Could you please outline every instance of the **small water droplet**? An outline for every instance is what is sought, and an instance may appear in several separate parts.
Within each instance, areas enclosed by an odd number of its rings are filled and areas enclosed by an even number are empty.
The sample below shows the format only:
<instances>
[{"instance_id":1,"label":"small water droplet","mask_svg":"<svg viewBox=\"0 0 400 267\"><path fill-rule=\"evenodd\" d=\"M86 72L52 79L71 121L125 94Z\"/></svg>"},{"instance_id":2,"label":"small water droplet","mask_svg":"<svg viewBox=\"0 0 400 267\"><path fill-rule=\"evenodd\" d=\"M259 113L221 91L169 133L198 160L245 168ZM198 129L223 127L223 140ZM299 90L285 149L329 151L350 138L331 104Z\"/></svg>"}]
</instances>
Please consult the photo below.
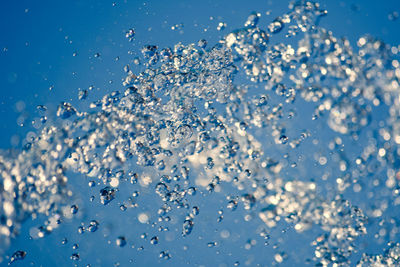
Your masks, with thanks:
<instances>
[{"instance_id":1,"label":"small water droplet","mask_svg":"<svg viewBox=\"0 0 400 267\"><path fill-rule=\"evenodd\" d=\"M116 240L116 245L119 247L124 247L126 244L127 243L125 237L123 236L119 236Z\"/></svg>"},{"instance_id":2,"label":"small water droplet","mask_svg":"<svg viewBox=\"0 0 400 267\"><path fill-rule=\"evenodd\" d=\"M76 205L72 205L70 209L71 214L76 214L78 211L78 206Z\"/></svg>"}]
</instances>

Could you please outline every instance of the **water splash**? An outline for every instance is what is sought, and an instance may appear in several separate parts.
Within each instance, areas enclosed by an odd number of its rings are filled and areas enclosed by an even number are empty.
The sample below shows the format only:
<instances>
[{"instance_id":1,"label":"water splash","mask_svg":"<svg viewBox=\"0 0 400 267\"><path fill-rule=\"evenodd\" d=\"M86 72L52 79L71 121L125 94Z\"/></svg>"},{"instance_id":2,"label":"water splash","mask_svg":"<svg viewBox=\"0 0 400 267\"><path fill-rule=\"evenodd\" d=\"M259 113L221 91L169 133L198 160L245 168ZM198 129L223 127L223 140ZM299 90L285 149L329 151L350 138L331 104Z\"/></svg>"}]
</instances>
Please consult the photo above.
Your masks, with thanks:
<instances>
[{"instance_id":1,"label":"water splash","mask_svg":"<svg viewBox=\"0 0 400 267\"><path fill-rule=\"evenodd\" d=\"M355 49L347 40L335 38L332 33L318 25L319 19L328 13L315 2L299 1L290 5L288 12L274 19L265 30L259 27L260 13L251 13L243 27L228 34L212 47L204 39L195 44L178 44L171 48L160 49L154 45L147 45L142 48L144 72L134 74L128 67L123 92L116 91L91 104L91 111L79 111L67 102L61 103L56 111L60 121L45 126L21 152L2 151L0 155L0 217L0 245L2 254L26 218L43 214L49 218L36 234L41 238L58 226L57 220L79 210L69 202L73 194L68 185L67 170L83 174L104 183L99 198L103 205L110 203L119 192L119 185L139 184L143 188L152 187L163 203L158 212L159 220L168 224L169 214L174 210L181 209L188 214L182 222L182 236L187 239L195 228L200 209L189 202L195 193L210 194L220 192L219 188L229 184L237 188L237 196L228 197L226 207L233 212L241 204L244 209L256 213L266 227L272 229L285 221L300 233L319 226L325 234L314 237L315 254L308 256L318 265L350 265L358 237L368 234L368 217L383 217L388 221L399 219L389 209L399 204L399 171L400 117L399 86L400 72L397 49L369 36L360 38ZM394 244L384 256L363 256L359 264L398 261ZM298 38L297 45L278 42L274 37L283 34L288 38ZM368 203L360 201L350 193L363 192L368 196ZM102 224L93 219L86 230L93 232ZM305 142L311 149L311 156L303 155L300 149ZM275 261L279 263L287 259L286 252L275 254ZM126 237L120 236L114 241L121 248L127 244ZM378 190L375 181L378 173L386 186ZM140 222L147 223L150 216L144 213L138 216ZM163 250L159 257L167 260L174 256ZM125 36L131 41L136 32L129 30ZM130 200L132 205L140 192L134 191ZM327 126L331 129L326 135L318 133ZM152 237L152 245L161 242L157 237ZM79 260L81 255L74 253L70 259ZM354 143L361 140L368 145L362 146ZM212 241L210 247L216 247L219 242ZM223 221L222 209L217 220ZM393 240L393 234L385 239Z\"/></svg>"}]
</instances>

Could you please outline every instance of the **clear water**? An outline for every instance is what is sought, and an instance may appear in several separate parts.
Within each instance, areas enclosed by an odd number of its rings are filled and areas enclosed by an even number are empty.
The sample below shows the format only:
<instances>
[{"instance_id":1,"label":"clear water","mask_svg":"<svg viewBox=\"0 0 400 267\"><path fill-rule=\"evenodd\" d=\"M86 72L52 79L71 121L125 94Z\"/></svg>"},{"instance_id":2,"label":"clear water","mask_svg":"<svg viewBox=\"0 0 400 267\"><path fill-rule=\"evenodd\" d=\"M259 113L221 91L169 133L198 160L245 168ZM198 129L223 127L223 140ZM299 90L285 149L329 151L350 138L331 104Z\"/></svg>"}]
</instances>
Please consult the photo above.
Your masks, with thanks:
<instances>
[{"instance_id":1,"label":"clear water","mask_svg":"<svg viewBox=\"0 0 400 267\"><path fill-rule=\"evenodd\" d=\"M328 12L316 2L300 1L291 3L285 12L269 20L255 11L243 20L242 27L225 33L219 41L209 42L203 39L189 44L180 43L164 48L153 45L142 45L139 58L124 68L126 77L116 90L89 101L92 88L79 90L78 99L83 103L78 107L65 100L53 112L44 105L36 107L41 116L36 131L31 131L21 149L2 150L0 154L1 199L0 214L0 251L4 264L36 265L121 266L137 264L141 266L163 265L250 266L305 264L323 266L395 266L400 264L399 219L397 210L400 200L399 146L400 142L400 79L399 46L389 45L369 35L361 36L354 44L319 25ZM136 29L130 28L122 35L130 42L135 42ZM177 24L170 29L178 32L185 26ZM25 247L20 248L21 238L25 238ZM227 26L219 23L219 31Z\"/></svg>"}]
</instances>

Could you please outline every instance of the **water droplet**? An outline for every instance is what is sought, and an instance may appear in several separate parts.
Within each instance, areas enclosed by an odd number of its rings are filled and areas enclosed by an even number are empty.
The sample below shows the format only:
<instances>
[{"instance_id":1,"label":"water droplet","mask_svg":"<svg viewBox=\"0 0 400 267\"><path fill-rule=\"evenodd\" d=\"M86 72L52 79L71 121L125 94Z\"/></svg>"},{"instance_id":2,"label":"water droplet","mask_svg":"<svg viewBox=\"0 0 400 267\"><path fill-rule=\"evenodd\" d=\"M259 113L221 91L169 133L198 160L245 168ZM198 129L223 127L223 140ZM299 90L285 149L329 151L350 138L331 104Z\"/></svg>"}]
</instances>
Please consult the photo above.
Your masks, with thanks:
<instances>
[{"instance_id":1,"label":"water droplet","mask_svg":"<svg viewBox=\"0 0 400 267\"><path fill-rule=\"evenodd\" d=\"M151 238L150 242L153 246L154 245L158 244L158 238L159 237L155 236Z\"/></svg>"},{"instance_id":2,"label":"water droplet","mask_svg":"<svg viewBox=\"0 0 400 267\"><path fill-rule=\"evenodd\" d=\"M200 39L202 40L199 40L197 45L199 45L197 46L204 49L207 45L207 41L205 39Z\"/></svg>"},{"instance_id":3,"label":"water droplet","mask_svg":"<svg viewBox=\"0 0 400 267\"><path fill-rule=\"evenodd\" d=\"M216 242L210 242L206 244L208 245L207 246L210 248L216 247L218 243Z\"/></svg>"},{"instance_id":4,"label":"water droplet","mask_svg":"<svg viewBox=\"0 0 400 267\"><path fill-rule=\"evenodd\" d=\"M256 12L252 12L248 18L247 19L244 25L246 27L255 27L257 24L261 15L261 14Z\"/></svg>"},{"instance_id":5,"label":"water droplet","mask_svg":"<svg viewBox=\"0 0 400 267\"><path fill-rule=\"evenodd\" d=\"M86 228L91 232L93 232L97 231L99 223L95 220L91 220L93 221L90 221L89 226Z\"/></svg>"},{"instance_id":6,"label":"water droplet","mask_svg":"<svg viewBox=\"0 0 400 267\"><path fill-rule=\"evenodd\" d=\"M279 139L280 143L282 144L286 144L288 141L288 137L284 135L281 135Z\"/></svg>"},{"instance_id":7,"label":"water droplet","mask_svg":"<svg viewBox=\"0 0 400 267\"><path fill-rule=\"evenodd\" d=\"M135 34L135 30L132 28L130 29L126 32L125 36L130 42L133 41Z\"/></svg>"},{"instance_id":8,"label":"water droplet","mask_svg":"<svg viewBox=\"0 0 400 267\"><path fill-rule=\"evenodd\" d=\"M271 33L278 33L283 29L284 25L281 19L281 18L277 17L279 18L276 18L273 22L269 24L268 29Z\"/></svg>"},{"instance_id":9,"label":"water droplet","mask_svg":"<svg viewBox=\"0 0 400 267\"><path fill-rule=\"evenodd\" d=\"M196 206L195 205L192 209L192 214L196 216L199 214L199 208Z\"/></svg>"},{"instance_id":10,"label":"water droplet","mask_svg":"<svg viewBox=\"0 0 400 267\"><path fill-rule=\"evenodd\" d=\"M9 265L15 262L15 261L24 260L25 257L27 253L25 251L19 250L15 252L14 252L11 257L9 263Z\"/></svg>"},{"instance_id":11,"label":"water droplet","mask_svg":"<svg viewBox=\"0 0 400 267\"><path fill-rule=\"evenodd\" d=\"M182 236L186 236L188 235L192 232L194 224L192 220L185 220L183 224L182 235Z\"/></svg>"},{"instance_id":12,"label":"water droplet","mask_svg":"<svg viewBox=\"0 0 400 267\"><path fill-rule=\"evenodd\" d=\"M76 205L72 205L70 209L71 214L76 214L78 211L78 206Z\"/></svg>"},{"instance_id":13,"label":"water droplet","mask_svg":"<svg viewBox=\"0 0 400 267\"><path fill-rule=\"evenodd\" d=\"M227 208L231 210L232 211L236 210L238 203L236 200L230 200L227 205Z\"/></svg>"},{"instance_id":14,"label":"water droplet","mask_svg":"<svg viewBox=\"0 0 400 267\"><path fill-rule=\"evenodd\" d=\"M61 117L62 119L66 119L76 114L77 111L76 110L70 103L64 102L60 104L57 109L57 116Z\"/></svg>"},{"instance_id":15,"label":"water droplet","mask_svg":"<svg viewBox=\"0 0 400 267\"><path fill-rule=\"evenodd\" d=\"M81 258L80 257L78 253L73 253L70 258L72 259L70 260L77 261Z\"/></svg>"},{"instance_id":16,"label":"water droplet","mask_svg":"<svg viewBox=\"0 0 400 267\"><path fill-rule=\"evenodd\" d=\"M119 236L116 240L116 245L119 247L124 247L126 245L126 241L125 237L121 236Z\"/></svg>"},{"instance_id":17,"label":"water droplet","mask_svg":"<svg viewBox=\"0 0 400 267\"><path fill-rule=\"evenodd\" d=\"M78 227L78 232L79 234L83 234L85 230L86 229L82 226Z\"/></svg>"},{"instance_id":18,"label":"water droplet","mask_svg":"<svg viewBox=\"0 0 400 267\"><path fill-rule=\"evenodd\" d=\"M100 202L104 205L106 205L114 199L115 195L115 189L111 188L107 186L107 187L104 188L100 190Z\"/></svg>"},{"instance_id":19,"label":"water droplet","mask_svg":"<svg viewBox=\"0 0 400 267\"><path fill-rule=\"evenodd\" d=\"M171 257L170 253L167 251L161 251L159 255L160 258L165 260L169 260Z\"/></svg>"},{"instance_id":20,"label":"water droplet","mask_svg":"<svg viewBox=\"0 0 400 267\"><path fill-rule=\"evenodd\" d=\"M399 15L400 14L396 11L394 11L388 14L388 18L390 21L394 21L398 19Z\"/></svg>"}]
</instances>

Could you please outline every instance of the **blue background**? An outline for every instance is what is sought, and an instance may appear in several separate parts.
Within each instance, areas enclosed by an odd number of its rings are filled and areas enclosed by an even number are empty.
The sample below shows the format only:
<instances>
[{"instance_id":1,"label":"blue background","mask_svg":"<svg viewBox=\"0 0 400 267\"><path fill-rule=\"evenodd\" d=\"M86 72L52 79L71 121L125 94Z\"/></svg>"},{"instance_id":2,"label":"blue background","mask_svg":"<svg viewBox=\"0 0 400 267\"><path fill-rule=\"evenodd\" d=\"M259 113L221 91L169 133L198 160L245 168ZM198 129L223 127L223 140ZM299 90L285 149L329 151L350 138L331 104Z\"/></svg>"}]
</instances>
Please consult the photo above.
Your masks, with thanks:
<instances>
[{"instance_id":1,"label":"blue background","mask_svg":"<svg viewBox=\"0 0 400 267\"><path fill-rule=\"evenodd\" d=\"M90 102L109 92L122 89L121 81L125 76L122 68L129 63L133 67L133 59L139 55L141 47L146 44L154 44L160 47L172 46L178 42L187 43L196 42L204 37L211 45L233 29L240 28L250 12L255 11L262 13L261 25L265 25L277 16L287 11L288 2L280 0L272 1L218 1L214 0L188 1L171 0L167 1L6 1L1 2L0 17L0 149L19 148L24 144L26 134L36 132L34 120L43 115L36 105L46 105L48 109L47 115L50 122L59 102L68 101L81 110L87 110ZM313 251L309 247L312 238L297 234L293 230L282 233L282 227L271 232L271 244L265 247L263 239L247 229L256 229L259 225L256 221L244 222L242 211L225 215L224 222L217 224L216 206L223 204L224 194L209 196L207 202L202 201L202 195L195 197L204 218L198 221L198 229L188 239L176 238L181 230L179 224L174 238L162 233L160 239L172 238L173 241L160 243L156 249L149 245L149 238L158 231L147 225L138 224L136 218L140 210L155 210L151 195L144 192L139 210L130 211L121 215L117 201L106 207L88 204L89 195L98 194L99 188L89 189L85 179L77 176L74 186L78 187L83 200L81 205L85 211L73 222L67 222L48 237L38 240L29 240L29 229L37 223L30 220L25 223L18 238L13 241L8 256L18 249L27 251L26 259L16 264L22 266L69 266L75 263L68 258L74 251L71 246L77 242L82 260L76 264L83 266L90 262L94 266L110 266L118 261L122 266L129 265L131 260L139 266L149 266L162 263L166 265L203 264L207 266L232 266L237 260L244 266L246 260L253 258L250 265L269 263L277 250L272 247L282 238L291 241L279 246L281 251L298 250L297 262L305 262L301 255L311 255ZM329 1L319 2L328 10L328 16L321 20L321 25L331 30L338 37L345 36L354 44L359 37L367 33L393 45L400 43L400 19L390 21L387 16L394 11L400 12L399 1ZM110 221L106 228L112 234L103 238L103 231L78 235L76 228L80 221L87 223L94 218L101 222ZM127 247L117 248L114 243L115 237L122 234L129 240ZM88 101L78 101L78 89L88 89L91 85L94 89L89 92ZM169 261L159 260L158 253L167 248L173 256ZM250 251L243 248L248 239L257 239L257 245ZM134 40L129 43L124 32L133 27L136 33ZM221 229L227 229L233 239L222 240L219 234ZM219 244L216 248L208 248L206 244L213 240L218 240ZM222 31L217 30L218 22L225 22L228 26ZM62 246L61 241L66 234L71 241ZM183 27L178 30L171 30L171 26L182 23ZM149 234L147 240L137 237L141 232ZM143 251L136 250L141 245L145 246ZM375 249L374 253L381 253L380 247ZM226 188L224 193L228 194L230 189ZM271 10L270 16L264 14ZM186 244L189 250L183 249Z\"/></svg>"}]
</instances>

